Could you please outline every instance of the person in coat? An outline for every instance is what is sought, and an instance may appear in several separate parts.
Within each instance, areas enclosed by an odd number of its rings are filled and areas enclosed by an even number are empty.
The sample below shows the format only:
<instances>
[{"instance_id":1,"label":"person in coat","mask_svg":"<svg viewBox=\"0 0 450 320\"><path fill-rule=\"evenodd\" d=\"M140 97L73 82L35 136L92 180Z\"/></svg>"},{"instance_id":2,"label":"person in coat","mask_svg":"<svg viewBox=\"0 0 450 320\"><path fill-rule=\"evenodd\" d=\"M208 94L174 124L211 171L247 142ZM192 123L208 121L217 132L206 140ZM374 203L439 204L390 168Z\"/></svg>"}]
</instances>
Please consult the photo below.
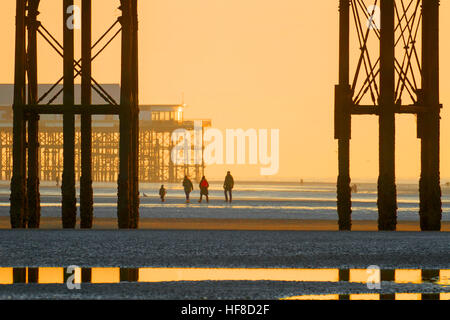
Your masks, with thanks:
<instances>
[{"instance_id":1,"label":"person in coat","mask_svg":"<svg viewBox=\"0 0 450 320\"><path fill-rule=\"evenodd\" d=\"M223 185L225 196L225 202L232 202L232 191L234 187L234 180L229 170L227 173L227 175L225 178L224 185Z\"/></svg>"},{"instance_id":2,"label":"person in coat","mask_svg":"<svg viewBox=\"0 0 450 320\"><path fill-rule=\"evenodd\" d=\"M206 178L203 176L199 184L200 192L200 197L199 202L200 204L202 202L203 194L206 198L207 203L209 203L209 194L208 187L209 189L209 184Z\"/></svg>"},{"instance_id":3,"label":"person in coat","mask_svg":"<svg viewBox=\"0 0 450 320\"><path fill-rule=\"evenodd\" d=\"M164 185L161 185L161 187L159 191L160 199L161 197L161 202L165 202L165 197L167 193L166 188L165 190Z\"/></svg>"},{"instance_id":4,"label":"person in coat","mask_svg":"<svg viewBox=\"0 0 450 320\"><path fill-rule=\"evenodd\" d=\"M190 201L190 193L194 190L192 182L186 175L183 181L183 185L182 183L185 192L186 198L186 203L189 203Z\"/></svg>"}]
</instances>

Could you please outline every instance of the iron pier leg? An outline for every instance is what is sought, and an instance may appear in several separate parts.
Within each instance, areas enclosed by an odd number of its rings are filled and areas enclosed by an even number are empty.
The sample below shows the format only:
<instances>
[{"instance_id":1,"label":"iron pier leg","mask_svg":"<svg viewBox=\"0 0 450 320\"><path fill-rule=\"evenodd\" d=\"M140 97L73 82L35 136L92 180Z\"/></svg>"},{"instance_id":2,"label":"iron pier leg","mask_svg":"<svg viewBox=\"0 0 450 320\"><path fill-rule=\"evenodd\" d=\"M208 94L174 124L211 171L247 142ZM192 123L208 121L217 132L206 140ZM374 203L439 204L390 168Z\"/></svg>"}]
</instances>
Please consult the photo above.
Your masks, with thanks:
<instances>
[{"instance_id":1,"label":"iron pier leg","mask_svg":"<svg viewBox=\"0 0 450 320\"><path fill-rule=\"evenodd\" d=\"M63 228L75 228L77 212L76 203L75 176L75 116L73 112L68 112L63 115L63 134L64 146L63 155L64 159L63 163L62 192L62 216ZM63 104L67 107L74 107L74 31L68 23L73 13L69 9L73 4L73 0L64 0L63 3L63 27L64 67L64 93Z\"/></svg>"},{"instance_id":2,"label":"iron pier leg","mask_svg":"<svg viewBox=\"0 0 450 320\"><path fill-rule=\"evenodd\" d=\"M131 162L132 169L131 174L133 186L132 191L132 208L133 206L131 221L131 228L137 229L139 225L139 208L140 202L139 193L139 85L138 87L139 79L138 50L138 13L137 0L132 0L131 6L132 26L132 39L133 43L132 48L132 59L131 63L132 69L132 94L133 100L132 107L133 111L132 132L132 164Z\"/></svg>"},{"instance_id":3,"label":"iron pier leg","mask_svg":"<svg viewBox=\"0 0 450 320\"><path fill-rule=\"evenodd\" d=\"M120 131L119 154L120 158L118 184L118 225L120 229L126 229L130 228L130 224L132 211L132 198L130 198L130 192L132 188L130 177L130 165L132 161L131 156L132 148L131 133L132 119L131 108L132 98L131 89L132 85L131 80L132 37L131 26L131 4L130 0L121 0L121 5L122 15L120 19L122 26L122 51L121 74L121 91L120 114Z\"/></svg>"},{"instance_id":4,"label":"iron pier leg","mask_svg":"<svg viewBox=\"0 0 450 320\"><path fill-rule=\"evenodd\" d=\"M80 189L80 227L84 229L90 229L93 225L93 199L92 176L92 116L89 114L81 114L81 166ZM92 101L91 78L91 41L92 27L91 0L83 0L82 3L82 88L81 101L82 105L91 105Z\"/></svg>"},{"instance_id":5,"label":"iron pier leg","mask_svg":"<svg viewBox=\"0 0 450 320\"><path fill-rule=\"evenodd\" d=\"M11 181L11 197L10 218L12 228L20 228L24 227L24 218L27 214L26 209L25 186L25 123L23 107L25 103L25 69L26 63L25 32L25 0L16 0L16 21L15 66L14 94L13 113L13 173Z\"/></svg>"},{"instance_id":6,"label":"iron pier leg","mask_svg":"<svg viewBox=\"0 0 450 320\"><path fill-rule=\"evenodd\" d=\"M397 218L396 183L395 182L395 77L395 64L394 9L394 4L395 0L381 0L380 4L381 14L381 20L380 61L380 97L379 106L380 110L379 119L379 165L378 194L378 207L379 213L378 226L379 230L392 231L396 230Z\"/></svg>"},{"instance_id":7,"label":"iron pier leg","mask_svg":"<svg viewBox=\"0 0 450 320\"><path fill-rule=\"evenodd\" d=\"M343 231L347 230L351 230L351 210L350 169L350 149L351 127L351 115L349 111L352 102L349 81L349 11L350 0L340 0L340 28L339 51L339 84L336 88L335 125L335 138L338 139L338 151L339 173L337 181L337 205L339 230Z\"/></svg>"},{"instance_id":8,"label":"iron pier leg","mask_svg":"<svg viewBox=\"0 0 450 320\"><path fill-rule=\"evenodd\" d=\"M38 136L39 132L39 115L30 113L28 123L28 179L27 183L28 213L28 228L39 228L40 224L40 212L39 173L39 140ZM38 10L40 0L29 0L28 5L28 52L27 56L28 92L28 105L36 105L38 100L37 56L37 31L39 24L37 20Z\"/></svg>"},{"instance_id":9,"label":"iron pier leg","mask_svg":"<svg viewBox=\"0 0 450 320\"><path fill-rule=\"evenodd\" d=\"M423 18L422 51L423 49L422 62L423 103L430 111L419 117L420 129L419 136L421 139L421 173L419 189L420 189L420 223L422 231L440 231L441 227L442 211L440 180L440 173L439 169L440 163L440 119L439 86L439 0L429 0L423 2L422 8Z\"/></svg>"}]
</instances>

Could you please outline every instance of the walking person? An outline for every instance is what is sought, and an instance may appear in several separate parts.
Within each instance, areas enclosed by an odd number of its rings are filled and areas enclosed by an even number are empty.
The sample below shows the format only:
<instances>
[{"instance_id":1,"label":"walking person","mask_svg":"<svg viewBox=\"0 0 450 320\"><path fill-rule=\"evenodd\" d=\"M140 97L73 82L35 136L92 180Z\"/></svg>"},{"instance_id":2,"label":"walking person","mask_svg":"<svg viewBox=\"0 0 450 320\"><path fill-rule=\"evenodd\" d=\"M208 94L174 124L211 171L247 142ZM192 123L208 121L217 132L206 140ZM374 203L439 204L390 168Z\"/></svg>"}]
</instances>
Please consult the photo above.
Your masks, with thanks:
<instances>
[{"instance_id":1,"label":"walking person","mask_svg":"<svg viewBox=\"0 0 450 320\"><path fill-rule=\"evenodd\" d=\"M200 198L198 202L201 203L202 201L203 195L205 195L207 203L209 203L209 194L208 187L209 189L209 184L205 177L206 176L203 176L199 184L200 192Z\"/></svg>"},{"instance_id":2,"label":"walking person","mask_svg":"<svg viewBox=\"0 0 450 320\"><path fill-rule=\"evenodd\" d=\"M225 178L224 185L223 185L225 196L225 202L232 202L232 190L234 187L234 180L229 170L227 173L227 175Z\"/></svg>"},{"instance_id":3,"label":"walking person","mask_svg":"<svg viewBox=\"0 0 450 320\"><path fill-rule=\"evenodd\" d=\"M183 181L183 185L186 196L186 203L190 203L190 193L194 190L192 182L186 175Z\"/></svg>"},{"instance_id":4,"label":"walking person","mask_svg":"<svg viewBox=\"0 0 450 320\"><path fill-rule=\"evenodd\" d=\"M161 202L165 202L165 197L167 193L167 191L164 187L164 185L161 185L161 187L159 191L160 199L161 197Z\"/></svg>"}]
</instances>

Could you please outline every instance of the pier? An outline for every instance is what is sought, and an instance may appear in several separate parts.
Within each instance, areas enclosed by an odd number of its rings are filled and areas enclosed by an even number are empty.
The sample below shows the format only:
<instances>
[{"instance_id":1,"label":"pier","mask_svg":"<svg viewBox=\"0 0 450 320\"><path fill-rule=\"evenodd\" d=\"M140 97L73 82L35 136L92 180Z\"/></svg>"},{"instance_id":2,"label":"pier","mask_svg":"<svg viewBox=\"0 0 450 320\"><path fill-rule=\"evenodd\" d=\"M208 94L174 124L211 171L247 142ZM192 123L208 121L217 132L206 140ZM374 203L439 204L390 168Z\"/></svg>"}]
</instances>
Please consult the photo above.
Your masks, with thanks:
<instances>
[{"instance_id":1,"label":"pier","mask_svg":"<svg viewBox=\"0 0 450 320\"><path fill-rule=\"evenodd\" d=\"M120 0L121 15L96 43L92 44L92 0L82 0L81 25L81 46L82 56L80 61L74 61L74 28L73 24L74 0L63 0L63 40L62 45L38 20L40 0L16 0L16 37L13 115L13 171L11 181L11 228L38 228L40 215L39 182L39 119L42 114L63 115L62 219L64 228L75 228L77 214L75 180L75 115L81 115L80 138L81 152L80 202L81 228L91 228L93 215L92 164L92 115L116 115L119 119L119 160L117 217L119 228L128 229L138 228L139 220L139 162L138 158L139 140L138 57L138 27L137 0ZM60 106L49 103L45 105L39 104L43 97L38 97L37 40L38 34L55 49L64 62L63 76L55 86L62 82L64 87L55 96L63 95L63 102ZM121 33L121 61L116 61L121 67L121 82L120 101L115 101L92 76L92 61ZM74 81L77 76L81 76L81 104L76 106L74 96ZM104 104L92 104L92 90L103 96ZM93 49L99 50L93 55Z\"/></svg>"},{"instance_id":2,"label":"pier","mask_svg":"<svg viewBox=\"0 0 450 320\"><path fill-rule=\"evenodd\" d=\"M396 230L397 220L397 201L395 171L395 117L399 114L412 114L417 116L417 136L421 141L420 212L420 225L422 231L437 231L441 229L442 210L440 180L440 113L442 106L439 99L439 0L416 0L410 1L386 0L375 1L375 6L365 7L364 1L352 0L340 0L339 5L340 16L339 39L339 83L335 89L335 137L338 141L339 173L337 184L337 202L340 230L351 230L350 147L352 118L356 115L370 115L377 116L379 120L379 167L378 190L379 230L386 231ZM350 48L354 46L349 40L357 41L356 45L360 50L358 61L351 61Z\"/></svg>"},{"instance_id":3,"label":"pier","mask_svg":"<svg viewBox=\"0 0 450 320\"><path fill-rule=\"evenodd\" d=\"M39 151L40 115L58 115L63 118L62 137L62 216L64 228L74 228L76 221L76 134L75 117L80 115L80 207L82 228L92 228L93 206L93 116L118 116L118 133L117 138L119 159L117 176L118 190L117 214L119 228L134 229L139 227L139 182L143 174L142 165L150 170L149 181L162 176L161 180L176 181L181 174L169 164L160 162L160 154L170 150L166 129L162 128L156 135L140 140L140 109L138 93L138 0L120 0L121 15L94 44L91 38L92 17L91 0L82 0L81 16L81 38L82 57L78 62L74 58L74 31L67 22L72 18L73 0L63 0L63 42L59 43L38 19L40 0L16 0L16 34L12 142L11 210L11 227L16 228L38 228L40 213L39 184L40 180ZM417 116L417 138L421 140L420 212L420 226L423 231L441 231L442 209L440 179L440 113L442 108L439 95L439 0L378 0L370 7L362 0L339 0L339 82L335 88L335 138L338 142L337 210L339 230L352 230L352 220L350 160L351 125L355 115L372 115L379 118L378 230L393 231L397 229L397 197L395 167L395 119L398 114L409 114ZM62 89L46 104L42 104L43 99L49 97L49 91L43 96L38 95L37 41L38 35L50 44L64 61L63 75L53 89L62 81ZM116 62L121 68L120 98L115 100L93 77L91 62L121 33L121 60ZM151 163L141 163L139 147L144 143L149 143L146 147L153 155ZM81 75L81 104L75 104L74 79ZM100 104L92 104L93 91L105 101ZM358 58L354 61L351 47L359 50ZM194 168L197 177L202 173L202 164ZM166 106L168 113L176 112L177 106ZM61 104L52 104L61 93L63 97Z\"/></svg>"}]
</instances>

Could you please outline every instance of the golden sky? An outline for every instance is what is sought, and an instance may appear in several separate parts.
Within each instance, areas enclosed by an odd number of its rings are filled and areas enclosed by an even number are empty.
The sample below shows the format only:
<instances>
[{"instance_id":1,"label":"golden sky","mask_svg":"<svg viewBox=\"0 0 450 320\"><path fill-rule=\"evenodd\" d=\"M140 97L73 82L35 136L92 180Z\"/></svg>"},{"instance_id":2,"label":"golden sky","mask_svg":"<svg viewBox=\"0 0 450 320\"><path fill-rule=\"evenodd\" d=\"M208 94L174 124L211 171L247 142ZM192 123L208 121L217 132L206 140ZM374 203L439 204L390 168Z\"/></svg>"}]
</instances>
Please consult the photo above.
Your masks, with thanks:
<instances>
[{"instance_id":1,"label":"golden sky","mask_svg":"<svg viewBox=\"0 0 450 320\"><path fill-rule=\"evenodd\" d=\"M337 82L338 68L338 1L260 0L140 0L139 5L140 35L140 100L142 104L181 103L182 92L189 107L186 113L186 118L212 118L214 127L223 130L230 128L280 129L280 170L278 175L269 179L317 179L333 181L337 174L337 143L333 138L334 86ZM351 174L354 179L375 179L378 174L378 122L376 117L358 117L354 119L351 152ZM450 113L450 62L443 58L450 56L450 43L446 40L450 32L450 1L441 1L441 101L444 105L442 126L441 171L444 182L450 178ZM420 171L420 144L416 137L416 122L414 116L399 116L397 122L397 180L417 179ZM1 42L4 46L0 52L0 83L13 83L15 0L3 0L0 12ZM120 41L116 41L101 58L94 63L94 76L98 82L118 83L120 79ZM97 38L121 14L117 8L120 1L106 0L94 0L94 21L93 39ZM61 59L53 53L44 42L40 40L39 73L41 83L54 82L62 75ZM61 0L41 0L40 21L61 40L62 11ZM259 166L211 166L206 170L209 177L222 177L229 167L237 177L260 179ZM81 56L78 44L76 55Z\"/></svg>"}]
</instances>

